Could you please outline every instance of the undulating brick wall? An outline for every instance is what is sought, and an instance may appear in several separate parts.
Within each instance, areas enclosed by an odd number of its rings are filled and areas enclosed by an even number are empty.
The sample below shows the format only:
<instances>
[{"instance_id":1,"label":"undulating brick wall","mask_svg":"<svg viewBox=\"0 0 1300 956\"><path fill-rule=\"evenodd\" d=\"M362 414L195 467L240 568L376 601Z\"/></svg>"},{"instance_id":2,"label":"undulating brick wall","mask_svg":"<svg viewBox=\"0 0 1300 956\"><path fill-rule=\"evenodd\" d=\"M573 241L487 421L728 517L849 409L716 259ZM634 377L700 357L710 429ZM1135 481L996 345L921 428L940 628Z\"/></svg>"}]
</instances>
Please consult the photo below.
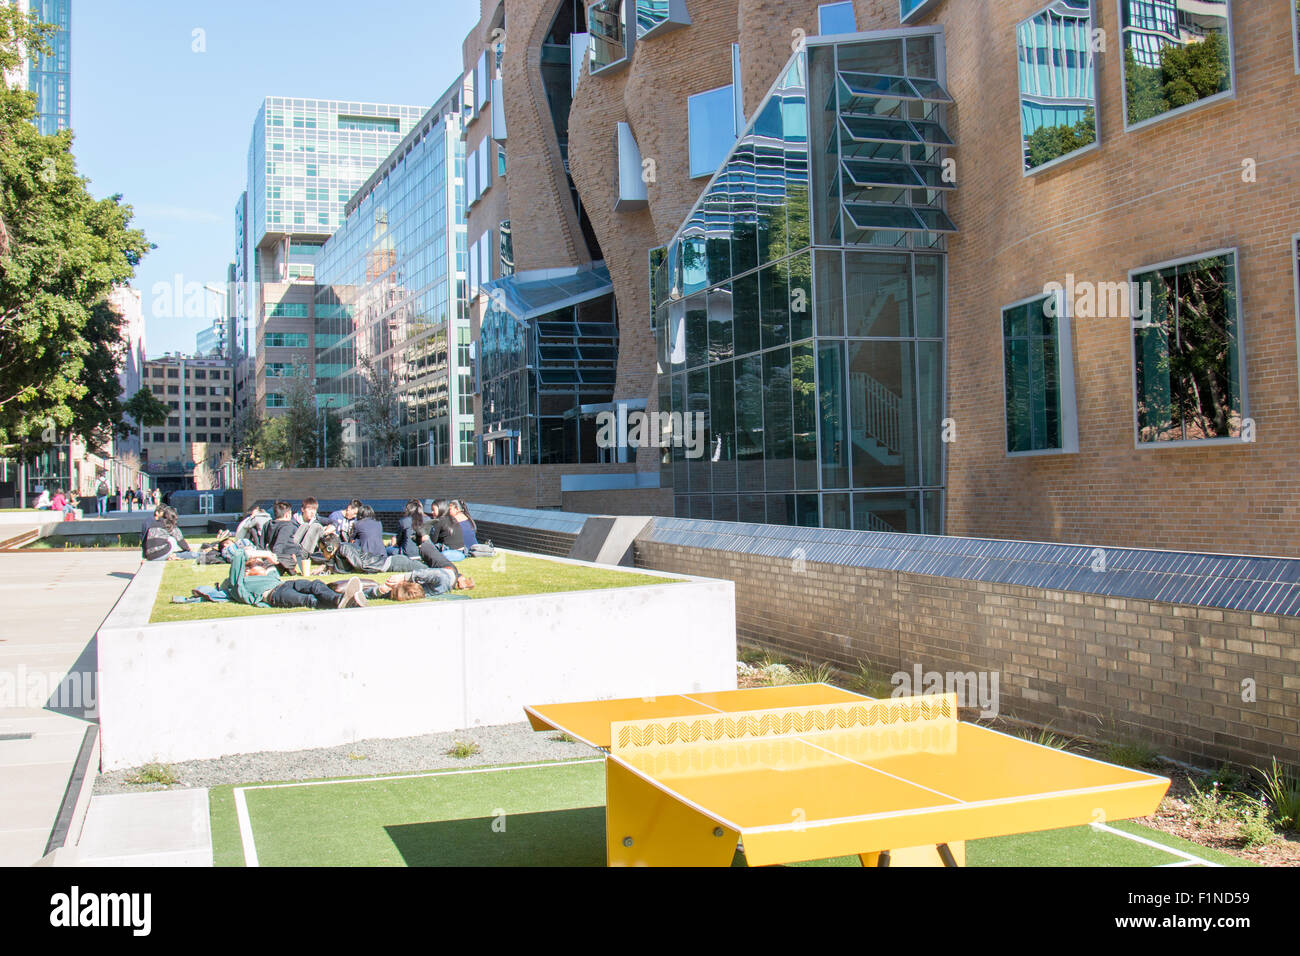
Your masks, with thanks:
<instances>
[{"instance_id":1,"label":"undulating brick wall","mask_svg":"<svg viewBox=\"0 0 1300 956\"><path fill-rule=\"evenodd\" d=\"M499 522L477 520L478 537L484 541L490 541L496 547L567 558L577 536L562 532L517 526Z\"/></svg>"},{"instance_id":2,"label":"undulating brick wall","mask_svg":"<svg viewBox=\"0 0 1300 956\"><path fill-rule=\"evenodd\" d=\"M1165 755L1210 768L1224 761L1259 767L1275 756L1283 763L1300 766L1300 619L816 563L796 567L789 557L767 557L640 541L636 545L636 566L735 581L738 639L815 662L828 661L852 673L861 660L885 671L981 672L999 675L1000 713L1094 738L1147 741Z\"/></svg>"}]
</instances>

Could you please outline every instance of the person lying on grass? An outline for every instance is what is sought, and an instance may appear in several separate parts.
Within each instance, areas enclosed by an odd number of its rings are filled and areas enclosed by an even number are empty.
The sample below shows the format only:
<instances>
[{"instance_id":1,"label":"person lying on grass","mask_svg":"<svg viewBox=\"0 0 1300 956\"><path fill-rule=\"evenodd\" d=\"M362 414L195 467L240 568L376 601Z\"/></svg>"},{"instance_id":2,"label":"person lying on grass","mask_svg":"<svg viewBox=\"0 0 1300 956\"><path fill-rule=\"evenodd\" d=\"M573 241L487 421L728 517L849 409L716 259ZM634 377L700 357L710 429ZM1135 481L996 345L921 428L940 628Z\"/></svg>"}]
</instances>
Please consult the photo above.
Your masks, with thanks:
<instances>
[{"instance_id":1,"label":"person lying on grass","mask_svg":"<svg viewBox=\"0 0 1300 956\"><path fill-rule=\"evenodd\" d=\"M233 601L250 606L259 607L330 609L367 606L360 579L353 577L338 592L318 580L302 580L282 581L277 568L278 558L273 552L255 549L235 547L231 541L225 550L230 562L230 575L218 588Z\"/></svg>"},{"instance_id":2,"label":"person lying on grass","mask_svg":"<svg viewBox=\"0 0 1300 956\"><path fill-rule=\"evenodd\" d=\"M382 584L362 588L368 598L388 598L395 601L407 601L439 596L451 590L470 590L476 586L472 579L450 568L431 568L399 574L392 574Z\"/></svg>"}]
</instances>

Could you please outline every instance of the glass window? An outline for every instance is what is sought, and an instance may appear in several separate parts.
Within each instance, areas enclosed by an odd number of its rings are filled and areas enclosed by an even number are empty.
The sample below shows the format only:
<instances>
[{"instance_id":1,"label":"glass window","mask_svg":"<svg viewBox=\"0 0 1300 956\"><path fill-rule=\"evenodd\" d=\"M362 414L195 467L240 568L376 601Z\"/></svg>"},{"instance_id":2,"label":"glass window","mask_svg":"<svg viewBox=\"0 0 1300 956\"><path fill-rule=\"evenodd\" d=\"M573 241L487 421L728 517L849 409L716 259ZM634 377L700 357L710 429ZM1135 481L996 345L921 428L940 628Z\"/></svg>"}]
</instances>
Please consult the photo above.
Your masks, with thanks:
<instances>
[{"instance_id":1,"label":"glass window","mask_svg":"<svg viewBox=\"0 0 1300 956\"><path fill-rule=\"evenodd\" d=\"M625 12L626 0L600 0L588 9L588 27L591 38L590 44L591 56L589 72L592 76L613 66L625 63L630 52Z\"/></svg>"},{"instance_id":2,"label":"glass window","mask_svg":"<svg viewBox=\"0 0 1300 956\"><path fill-rule=\"evenodd\" d=\"M819 34L824 35L851 33L857 32L856 20L852 1L824 4L818 6Z\"/></svg>"},{"instance_id":3,"label":"glass window","mask_svg":"<svg viewBox=\"0 0 1300 956\"><path fill-rule=\"evenodd\" d=\"M713 466L713 486L715 493L735 492L736 488L736 425L734 379L734 366L730 363L722 363L709 367L711 404L710 409L710 432L708 454Z\"/></svg>"},{"instance_id":4,"label":"glass window","mask_svg":"<svg viewBox=\"0 0 1300 956\"><path fill-rule=\"evenodd\" d=\"M760 270L760 285L761 342L764 349L790 343L791 297L787 262L781 262Z\"/></svg>"},{"instance_id":5,"label":"glass window","mask_svg":"<svg viewBox=\"0 0 1300 956\"><path fill-rule=\"evenodd\" d=\"M1091 0L1060 0L1019 24L1017 32L1022 145L1026 170L1034 169L1094 144L1097 139L1096 102L1096 63L1094 53Z\"/></svg>"},{"instance_id":6,"label":"glass window","mask_svg":"<svg viewBox=\"0 0 1300 956\"><path fill-rule=\"evenodd\" d=\"M1077 451L1076 431L1073 427L1073 377L1065 296L1054 292L1010 306L1002 310L1005 410L1008 454L1054 451Z\"/></svg>"},{"instance_id":7,"label":"glass window","mask_svg":"<svg viewBox=\"0 0 1300 956\"><path fill-rule=\"evenodd\" d=\"M1239 326L1236 253L1228 252L1133 273L1133 277L1144 315L1134 323L1135 382L1138 444L1241 438L1245 411L1245 380Z\"/></svg>"},{"instance_id":8,"label":"glass window","mask_svg":"<svg viewBox=\"0 0 1300 956\"><path fill-rule=\"evenodd\" d=\"M712 175L718 171L736 141L733 87L730 85L688 97L690 177L694 178Z\"/></svg>"},{"instance_id":9,"label":"glass window","mask_svg":"<svg viewBox=\"0 0 1300 956\"><path fill-rule=\"evenodd\" d=\"M911 18L918 15L933 4L936 0L900 0L900 19L905 22Z\"/></svg>"},{"instance_id":10,"label":"glass window","mask_svg":"<svg viewBox=\"0 0 1300 956\"><path fill-rule=\"evenodd\" d=\"M758 351L761 347L760 334L759 274L755 271L733 281L733 323L735 354L739 356Z\"/></svg>"},{"instance_id":11,"label":"glass window","mask_svg":"<svg viewBox=\"0 0 1300 956\"><path fill-rule=\"evenodd\" d=\"M764 445L763 402L763 365L761 356L754 355L737 360L735 364L735 394L736 440L738 468L738 487L740 491L760 491L764 488L763 465Z\"/></svg>"},{"instance_id":12,"label":"glass window","mask_svg":"<svg viewBox=\"0 0 1300 956\"><path fill-rule=\"evenodd\" d=\"M898 337L912 335L909 310L911 277L911 256L847 252L845 256L847 276L847 334L852 337Z\"/></svg>"},{"instance_id":13,"label":"glass window","mask_svg":"<svg viewBox=\"0 0 1300 956\"><path fill-rule=\"evenodd\" d=\"M638 39L668 31L692 23L684 0L636 0L636 26Z\"/></svg>"},{"instance_id":14,"label":"glass window","mask_svg":"<svg viewBox=\"0 0 1300 956\"><path fill-rule=\"evenodd\" d=\"M733 308L732 295L729 288L725 287L708 293L707 307L708 313L708 359L710 363L728 360L733 357L734 351L733 326Z\"/></svg>"},{"instance_id":15,"label":"glass window","mask_svg":"<svg viewBox=\"0 0 1300 956\"><path fill-rule=\"evenodd\" d=\"M791 357L788 347L763 353L764 397L764 453L766 465L766 486L768 491L785 491L794 489Z\"/></svg>"},{"instance_id":16,"label":"glass window","mask_svg":"<svg viewBox=\"0 0 1300 956\"><path fill-rule=\"evenodd\" d=\"M1173 3L1166 0L1119 0L1121 30L1124 59L1124 98L1127 126L1131 127L1230 92L1233 88L1233 70L1228 0L1202 0L1196 3Z\"/></svg>"},{"instance_id":17,"label":"glass window","mask_svg":"<svg viewBox=\"0 0 1300 956\"><path fill-rule=\"evenodd\" d=\"M848 343L848 395L851 426L853 485L858 488L911 486L919 483L916 419L916 398L913 342L874 341Z\"/></svg>"}]
</instances>

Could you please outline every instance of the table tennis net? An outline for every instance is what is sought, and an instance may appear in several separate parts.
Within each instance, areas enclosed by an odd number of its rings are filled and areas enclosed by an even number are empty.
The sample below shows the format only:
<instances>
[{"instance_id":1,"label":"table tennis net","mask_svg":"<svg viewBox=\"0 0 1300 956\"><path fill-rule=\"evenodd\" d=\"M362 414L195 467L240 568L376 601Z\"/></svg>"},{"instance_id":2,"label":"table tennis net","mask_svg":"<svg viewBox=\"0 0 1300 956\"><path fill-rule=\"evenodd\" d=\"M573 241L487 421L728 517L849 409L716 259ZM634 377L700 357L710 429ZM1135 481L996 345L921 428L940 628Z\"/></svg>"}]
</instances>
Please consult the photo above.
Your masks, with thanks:
<instances>
[{"instance_id":1,"label":"table tennis net","mask_svg":"<svg viewBox=\"0 0 1300 956\"><path fill-rule=\"evenodd\" d=\"M919 753L952 754L957 746L957 701L955 693L881 700L619 722L611 724L611 753L646 771L660 774L718 772L765 766L789 768L856 761L868 761Z\"/></svg>"}]
</instances>

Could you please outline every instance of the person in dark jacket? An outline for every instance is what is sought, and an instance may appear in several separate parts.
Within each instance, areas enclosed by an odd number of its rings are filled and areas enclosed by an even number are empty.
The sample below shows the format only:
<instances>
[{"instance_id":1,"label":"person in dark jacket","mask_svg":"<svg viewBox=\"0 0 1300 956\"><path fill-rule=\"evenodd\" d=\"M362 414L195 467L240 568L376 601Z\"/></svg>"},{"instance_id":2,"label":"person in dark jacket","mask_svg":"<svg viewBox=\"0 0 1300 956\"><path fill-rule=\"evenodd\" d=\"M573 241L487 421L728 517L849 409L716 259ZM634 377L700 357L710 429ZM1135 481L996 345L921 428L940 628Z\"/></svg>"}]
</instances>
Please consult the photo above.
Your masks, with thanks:
<instances>
[{"instance_id":1,"label":"person in dark jacket","mask_svg":"<svg viewBox=\"0 0 1300 956\"><path fill-rule=\"evenodd\" d=\"M391 555L363 551L356 544L341 541L337 535L328 530L320 539L319 548L326 560L325 573L358 573L362 574L401 573L426 570L431 567L456 569L454 565L439 553L429 539L420 548L421 561L402 555Z\"/></svg>"},{"instance_id":2,"label":"person in dark jacket","mask_svg":"<svg viewBox=\"0 0 1300 956\"><path fill-rule=\"evenodd\" d=\"M382 555L386 553L382 523L377 518L374 509L367 505L362 505L353 526L353 542L363 551L368 553Z\"/></svg>"},{"instance_id":3,"label":"person in dark jacket","mask_svg":"<svg viewBox=\"0 0 1300 956\"><path fill-rule=\"evenodd\" d=\"M277 501L274 506L274 520L267 526L265 534L265 550L274 553L281 568L295 572L299 567L303 559L309 557L309 552L295 542L296 529L293 520L293 508L287 501Z\"/></svg>"},{"instance_id":4,"label":"person in dark jacket","mask_svg":"<svg viewBox=\"0 0 1300 956\"><path fill-rule=\"evenodd\" d=\"M178 527L178 513L168 506L158 506L154 512L154 518L144 525L141 537L142 557L148 561L179 559L197 559L198 553L193 551Z\"/></svg>"},{"instance_id":5,"label":"person in dark jacket","mask_svg":"<svg viewBox=\"0 0 1300 956\"><path fill-rule=\"evenodd\" d=\"M395 544L397 552L412 558L419 558L419 546L428 536L428 531L431 523L424 513L420 500L410 499L407 504L399 525Z\"/></svg>"}]
</instances>

